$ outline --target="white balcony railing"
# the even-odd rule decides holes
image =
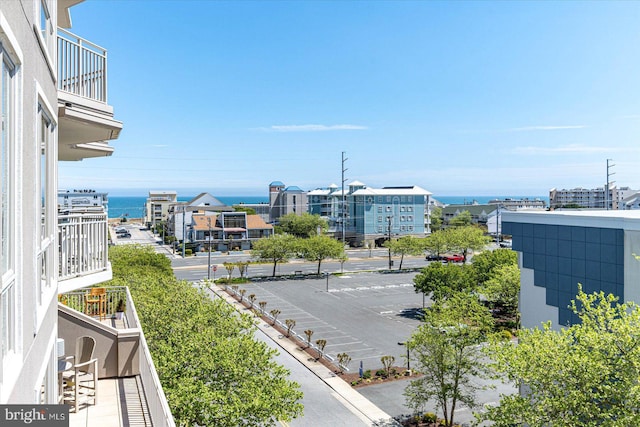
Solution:
[[[107,51],[102,48],[63,29],[58,28],[57,36],[58,42],[58,90],[66,92],[107,104]]]
[[[107,213],[83,213],[81,214],[58,215],[59,259],[59,281],[108,270],[108,236]]]

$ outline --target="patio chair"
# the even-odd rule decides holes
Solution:
[[[102,287],[95,287],[91,288],[85,298],[85,313],[88,315],[97,315],[101,321],[106,318],[106,288]]]
[[[76,413],[81,399],[85,400],[87,406],[92,399],[94,404],[97,404],[98,359],[93,357],[95,346],[95,339],[89,336],[77,337],[76,343],[75,354],[64,358],[66,365],[63,373],[64,391],[64,395],[63,399],[64,403],[72,402]]]

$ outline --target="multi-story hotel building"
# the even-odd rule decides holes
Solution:
[[[307,193],[309,204],[309,213],[319,215],[328,220],[330,233],[354,246],[361,246],[367,244],[380,244],[389,237],[396,238],[408,235],[423,237],[429,232],[430,216],[429,212],[430,198],[432,193],[417,186],[370,188],[357,180],[349,184],[343,195],[342,189],[333,184],[327,188],[313,190]]]

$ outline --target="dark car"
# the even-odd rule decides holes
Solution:
[[[119,233],[117,233],[117,238],[131,238],[131,233],[127,231]]]
[[[443,257],[439,255],[431,254],[427,254],[426,256],[426,260],[429,261],[439,261],[443,259]]]

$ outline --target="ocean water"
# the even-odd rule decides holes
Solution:
[[[109,196],[108,214],[109,218],[117,218],[125,216],[132,218],[144,218],[145,204],[147,196]],[[469,204],[475,202],[481,204],[485,204],[490,200],[497,198],[503,199],[506,198],[518,199],[526,197],[530,199],[539,199],[544,200],[548,205],[548,197],[542,196],[537,197],[535,196],[435,196],[435,199],[446,204]],[[268,197],[256,196],[220,196],[215,198],[230,206],[243,203],[247,204],[268,203]],[[178,197],[178,201],[190,201],[194,196],[188,197]]]
[[[145,205],[147,196],[108,196],[108,218],[119,218],[125,216],[131,218],[143,218],[145,214]],[[216,196],[216,198],[226,205],[230,206],[242,203],[249,204],[268,203],[268,197],[252,196]],[[183,202],[191,200],[194,196],[188,196],[184,197],[178,197],[178,201]]]

